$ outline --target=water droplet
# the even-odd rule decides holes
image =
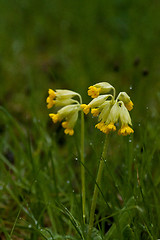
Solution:
[[[71,183],[69,182],[71,181],[67,180],[67,184]]]
[[[130,88],[131,91],[133,87],[132,88],[132,84],[129,88]]]
[[[36,219],[35,221],[35,225],[37,225],[38,221]]]

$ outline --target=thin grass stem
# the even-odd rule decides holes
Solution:
[[[82,110],[81,113],[81,163],[82,161],[81,168],[81,176],[82,192],[82,207],[83,221],[85,225],[85,216],[86,218],[85,213],[85,173],[84,162],[85,164],[84,155],[84,114]]]
[[[97,185],[100,186],[102,174],[105,162],[104,161],[105,159],[108,146],[108,135],[106,135],[105,142],[103,148],[103,150],[99,165],[99,167],[96,180],[96,184],[95,184],[93,196],[92,201],[91,207],[90,214],[89,224],[88,237],[87,239],[89,240],[90,238],[93,227],[95,211],[97,199],[99,189],[98,189]]]

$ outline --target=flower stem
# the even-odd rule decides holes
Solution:
[[[101,179],[104,166],[104,162],[106,155],[108,144],[108,135],[106,135],[105,142],[103,148],[103,150],[99,165],[99,167],[98,171],[95,185],[94,190],[92,201],[90,213],[89,225],[88,238],[86,239],[90,239],[91,234],[93,226],[94,221],[94,217],[96,205],[98,193],[98,187],[100,187]]]
[[[85,225],[85,216],[86,218],[85,213],[85,173],[84,162],[85,164],[84,155],[84,114],[82,110],[81,113],[81,176],[82,192],[82,207],[83,221]]]

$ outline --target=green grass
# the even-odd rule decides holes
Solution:
[[[54,125],[49,118],[45,100],[46,100],[48,88],[56,89],[60,88],[73,90],[81,94],[85,104],[91,100],[87,95],[87,88],[91,85],[101,81],[106,81],[113,85],[117,91],[127,91],[134,103],[134,108],[131,114],[135,133],[129,137],[120,137],[116,134],[111,134],[97,205],[92,239],[115,240],[139,239],[147,240],[160,238],[160,172],[160,128],[159,123],[160,107],[159,61],[160,63],[159,40],[160,34],[159,19],[160,3],[157,1],[151,2],[147,0],[123,1],[118,0],[110,1],[103,0],[81,1],[48,1],[44,0],[36,1],[11,1],[1,0],[0,5],[0,37],[1,41],[0,56],[0,202],[0,239],[23,239],[27,240],[48,239],[71,239],[75,240],[82,239],[86,240],[86,236],[89,219],[89,214],[95,181],[105,135],[93,127],[97,120],[89,115],[85,117],[85,156],[86,186],[86,225],[83,224],[81,198],[80,117],[75,128],[75,135],[72,137],[64,135],[63,130],[59,124]]]

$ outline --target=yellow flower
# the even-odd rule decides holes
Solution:
[[[134,133],[133,129],[131,128],[127,125],[124,125],[119,129],[118,134],[124,136],[131,135],[129,134]]]
[[[84,113],[87,114],[88,114],[90,110],[90,106],[86,104],[81,104],[81,108],[82,108]]]
[[[133,108],[133,103],[130,99],[130,98],[126,92],[120,92],[117,98],[117,100],[123,101],[123,102],[125,105],[127,109],[127,110],[131,111]]]
[[[99,96],[99,95],[103,93],[107,93],[111,91],[112,89],[114,93],[113,95],[115,95],[115,90],[113,86],[106,82],[101,82],[94,85],[89,87],[88,94],[90,96],[93,98],[95,98]]]
[[[105,123],[101,121],[100,123],[99,121],[99,123],[95,125],[95,129],[96,128],[102,131],[103,127],[105,127]]]
[[[51,89],[48,90],[49,95],[46,100],[47,104],[47,108],[49,109],[53,107],[53,105],[58,106],[56,107],[64,106],[75,103],[78,103],[78,101],[74,99],[71,99],[76,96],[80,97],[81,96],[77,93],[69,90],[58,90],[54,91]]]
[[[98,97],[100,92],[101,88],[97,88],[93,86],[90,86],[88,91],[88,95],[92,97],[93,98],[94,98]]]
[[[132,101],[130,100],[129,102],[125,104],[126,108],[130,111],[133,109],[133,105],[134,105]]]
[[[91,112],[94,117],[97,117],[98,116],[100,112],[98,108],[93,108],[91,111]]]
[[[74,130],[72,129],[65,129],[64,133],[67,134],[69,134],[71,137],[74,133]]]
[[[62,127],[66,129],[64,130],[65,134],[73,135],[74,133],[74,132],[73,128],[69,128],[69,122],[65,121],[63,122],[62,123]]]
[[[64,131],[65,133],[66,134],[72,135],[74,134],[74,130],[73,129],[76,123],[78,116],[79,111],[81,111],[81,109],[79,101],[71,98],[78,96],[81,102],[81,97],[78,93],[68,90],[58,90],[54,91],[51,89],[49,89],[48,93],[49,93],[49,95],[46,100],[47,104],[48,103],[47,107],[50,108],[54,105],[60,108],[59,109],[57,112],[58,113],[50,113],[49,115],[54,123],[56,123],[59,121],[63,121],[62,123],[62,127],[66,129]]]
[[[59,120],[60,122],[60,119],[59,114],[54,114],[52,113],[48,115],[53,119],[51,120],[55,123],[57,123]]]
[[[96,108],[102,106],[103,108],[103,104],[106,100],[107,99],[110,97],[111,97],[113,96],[108,94],[106,95],[101,95],[96,98],[93,99],[88,105],[86,104],[81,104],[81,108],[82,108],[84,113],[87,114],[89,113],[90,108]]]
[[[48,92],[49,95],[53,100],[56,96],[56,92],[51,89],[49,89]]]
[[[116,131],[116,127],[115,124],[119,122],[121,126],[118,132],[119,135],[121,135],[125,136],[134,132],[132,128],[128,125],[132,125],[130,115],[128,111],[131,111],[133,108],[133,103],[127,93],[123,92],[120,92],[117,98],[115,100],[115,90],[113,86],[112,86],[108,83],[103,82],[94,85],[89,88],[89,90],[93,90],[93,92],[97,93],[98,91],[98,96],[92,100],[89,104],[84,106],[83,111],[88,109],[88,113],[90,108],[91,108],[91,112],[94,116],[98,116],[98,120],[99,122],[95,127],[99,129],[101,131],[106,134],[108,134],[112,131]],[[113,94],[107,94],[112,90],[113,90]],[[92,96],[93,98],[93,94],[92,92]]]
[[[55,103],[55,99],[54,101],[52,97],[48,96],[46,100],[47,104],[48,102],[47,107],[48,109],[52,108]]]
[[[67,121],[62,122],[62,127],[65,128],[65,134],[73,135],[74,134],[74,130],[73,129],[77,120],[78,116],[78,112],[80,111],[80,105],[76,104],[72,104],[72,105],[65,106],[58,111],[57,114],[52,113],[48,115],[53,119],[51,120],[55,123],[59,122],[57,121],[62,121],[64,119]]]
[[[116,131],[116,127],[113,122],[111,122],[106,126],[105,131],[107,134],[111,131]]]

